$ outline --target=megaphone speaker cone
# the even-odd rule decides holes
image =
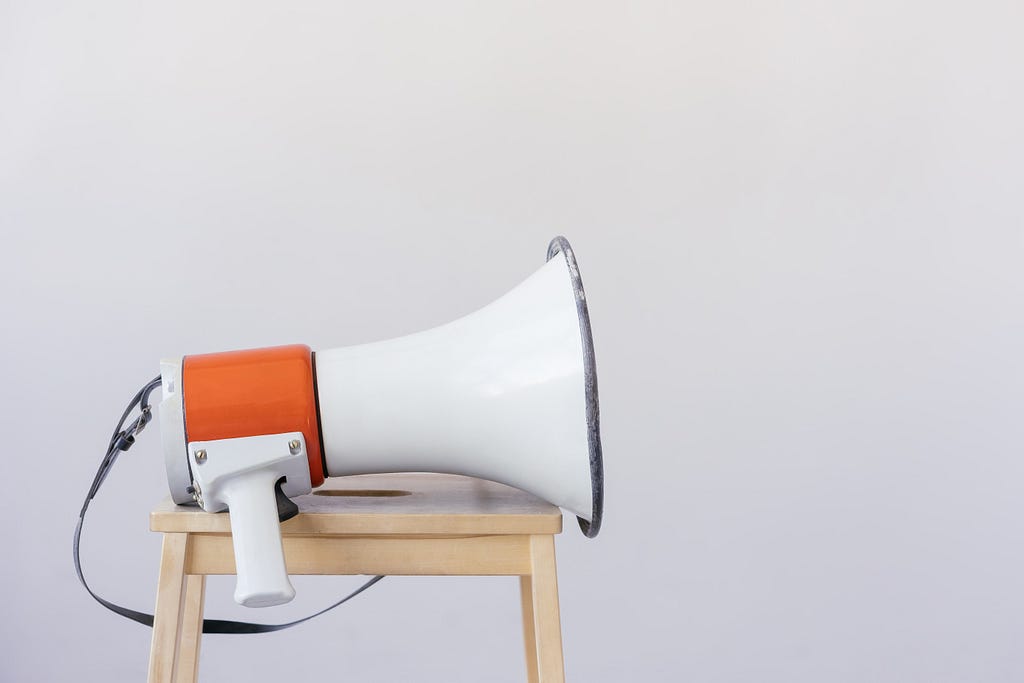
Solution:
[[[533,493],[578,515],[584,534],[594,536],[600,528],[603,497],[603,480],[594,353],[584,291],[572,249],[563,237],[552,242],[547,263],[513,290],[475,313],[430,330],[386,341],[316,352],[315,358],[321,426],[328,476],[397,471],[426,471],[464,474],[502,482]]]

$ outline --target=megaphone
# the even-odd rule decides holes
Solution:
[[[482,309],[443,326],[396,339],[317,352],[300,345],[187,356],[161,363],[162,400],[159,413],[167,474],[172,499],[179,504],[196,503],[208,512],[230,511],[237,580],[234,599],[252,608],[286,603],[295,596],[286,571],[279,522],[298,512],[290,497],[306,494],[330,477],[358,474],[414,471],[462,474],[504,483],[532,493],[577,515],[583,534],[593,538],[601,527],[603,500],[603,472],[595,359],[586,299],[576,259],[567,240],[557,236],[549,246],[546,264],[507,294]]]

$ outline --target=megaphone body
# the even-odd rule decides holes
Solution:
[[[594,536],[599,531],[603,504],[603,474],[594,355],[585,295],[574,255],[564,237],[552,241],[546,264],[512,291],[479,311],[437,328],[391,340],[316,352],[299,345],[190,356],[162,363],[161,431],[172,499],[179,504],[196,502],[208,512],[230,510],[237,576],[235,601],[248,606],[269,606],[289,601],[294,595],[285,567],[279,523],[297,510],[288,498],[310,492],[328,477],[368,473],[419,471],[463,474],[496,481],[526,490],[577,515],[585,535]]]

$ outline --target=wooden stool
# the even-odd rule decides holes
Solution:
[[[461,476],[429,474],[391,474],[333,478],[311,495],[295,498],[301,513],[281,526],[288,573],[296,575],[519,575],[528,681],[561,682],[564,676],[553,534],[561,533],[562,517],[560,509],[524,492],[496,483]],[[197,679],[206,575],[235,574],[229,515],[207,513],[196,508],[174,505],[168,497],[151,512],[150,530],[164,533],[149,670],[149,683],[180,683]]]

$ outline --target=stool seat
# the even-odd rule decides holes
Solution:
[[[561,532],[562,514],[559,508],[528,493],[502,484],[465,476],[427,473],[375,474],[330,478],[313,493],[293,498],[301,513],[281,525],[282,534],[556,534]],[[210,514],[196,507],[175,505],[168,496],[150,512],[150,529],[157,532],[230,533],[230,514]]]
[[[493,482],[456,475],[417,473],[361,475],[331,479],[313,493],[293,499],[301,513],[280,525],[288,574],[491,575],[519,575],[528,682],[564,680],[553,536],[563,530],[561,509],[523,491]],[[150,529],[164,534],[149,670],[150,682],[179,683],[197,680],[206,575],[235,573],[229,513],[216,514],[173,503],[168,496],[150,512]]]

